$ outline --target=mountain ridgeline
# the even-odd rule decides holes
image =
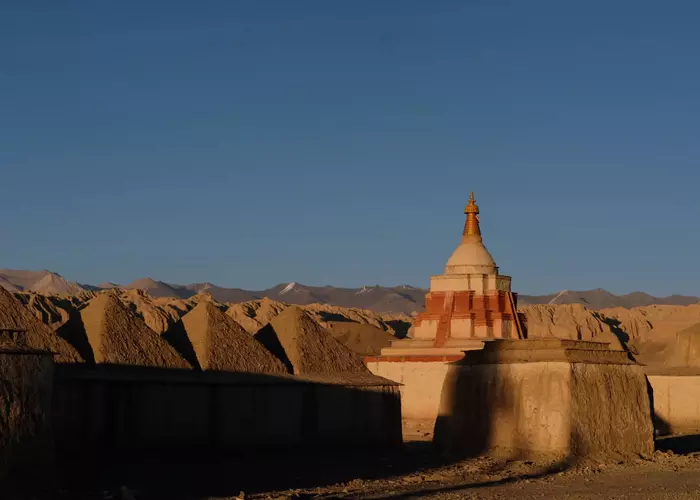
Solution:
[[[182,285],[163,282],[148,278],[139,279],[126,285],[118,285],[114,283],[102,283],[96,286],[70,282],[55,272],[0,269],[0,286],[11,292],[33,292],[51,295],[75,295],[85,291],[96,291],[114,288],[143,290],[153,297],[168,297],[186,299],[199,294],[207,294],[221,303],[235,303],[261,299],[265,297],[291,304],[304,305],[316,303],[371,310],[379,312],[412,314],[423,310],[426,290],[406,285],[387,287],[377,285],[352,288],[306,286],[298,283],[285,283],[263,290],[250,290],[222,287],[207,282]],[[537,296],[520,294],[518,301],[520,306],[543,304],[582,304],[591,310],[616,307],[631,308],[657,304],[664,305],[688,305],[700,302],[700,297],[676,295],[666,297],[657,297],[641,292],[635,292],[623,295],[616,295],[602,289],[585,291],[572,291],[566,290],[548,295]]]

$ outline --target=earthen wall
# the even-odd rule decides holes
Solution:
[[[15,350],[11,351],[0,348],[0,498],[32,498],[52,489],[55,481],[54,469],[55,463],[53,435],[51,427],[51,401],[54,366],[52,356],[48,353]]]
[[[372,447],[393,446],[401,443],[401,406],[398,386],[389,384],[331,383],[262,375],[218,373],[197,373],[174,370],[145,370],[132,367],[104,367],[100,370],[90,367],[71,366],[57,370],[53,402],[54,410],[53,420],[59,454],[78,455],[86,453],[137,450],[160,451],[193,449],[254,451],[324,446],[333,447]]]
[[[654,422],[657,434],[664,435],[679,433],[697,433],[700,429],[700,374],[694,375],[648,375],[648,380],[652,389],[654,413]]]
[[[549,362],[509,362],[499,364],[451,364],[447,372],[441,396],[440,412],[435,427],[435,444],[445,452],[468,455],[490,454],[515,459],[542,457],[563,458],[574,456],[650,456],[654,450],[652,420],[645,378],[641,366],[628,364]]]
[[[437,417],[444,380],[450,363],[461,359],[462,355],[441,356],[433,355],[413,355],[411,356],[390,356],[366,357],[365,361],[370,371],[376,375],[392,380],[400,384],[402,415],[405,420],[425,422],[431,429]]]

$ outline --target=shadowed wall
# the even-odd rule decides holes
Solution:
[[[326,447],[379,447],[400,445],[401,441],[401,411],[398,387],[390,382],[375,378],[317,380],[298,377],[216,372],[197,373],[179,370],[104,365],[95,367],[62,365],[57,367],[54,397],[54,425],[57,437],[57,448],[60,454],[79,454],[113,450],[146,450],[155,451],[199,449],[208,450],[251,450]]]
[[[464,455],[490,454],[516,459],[546,456],[560,458],[604,455],[621,457],[651,455],[654,450],[652,414],[645,376],[641,366],[629,359],[624,351],[611,350],[603,343],[546,339],[540,340],[493,341],[481,351],[467,351],[463,360],[450,364],[441,396],[440,414],[436,423],[434,441],[441,449],[451,454]]]
[[[47,491],[51,491],[55,483],[54,467],[55,463],[54,447],[50,416],[53,372],[54,366],[51,353],[8,346],[0,337],[0,498],[39,498]]]

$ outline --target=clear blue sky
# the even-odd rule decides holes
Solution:
[[[171,282],[210,281],[221,285],[261,289],[287,280],[313,285],[410,284],[427,287],[429,275],[438,274],[461,236],[464,206],[471,190],[477,193],[485,242],[505,274],[512,275],[514,291],[533,293],[601,287],[617,293],[641,290],[656,294],[700,294],[700,168],[700,1],[623,0],[549,1],[464,0],[234,1],[3,0],[0,11],[0,267],[54,270],[78,282],[128,282],[144,275]]]

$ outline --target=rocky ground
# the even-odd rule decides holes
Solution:
[[[429,441],[413,441],[402,450],[393,452],[329,454],[319,453],[303,456],[255,456],[224,460],[199,459],[185,464],[181,461],[165,460],[147,462],[137,458],[130,470],[110,468],[112,475],[89,487],[82,481],[82,491],[64,484],[64,498],[92,500],[120,499],[129,500],[228,500],[244,498],[258,500],[319,498],[324,499],[396,499],[400,498],[471,499],[549,498],[554,499],[675,499],[700,498],[700,436],[694,435],[662,439],[654,455],[629,461],[591,460],[564,462],[504,461],[490,458],[481,458],[450,462],[433,454]]]

